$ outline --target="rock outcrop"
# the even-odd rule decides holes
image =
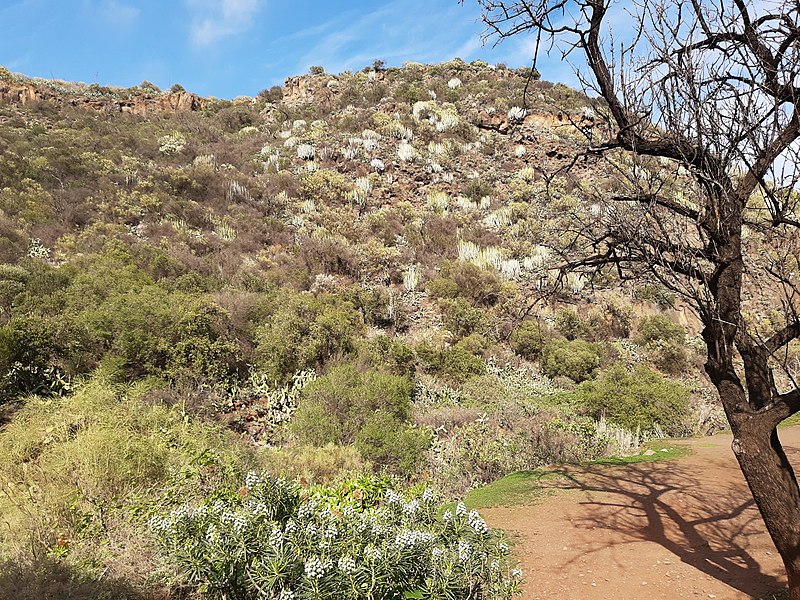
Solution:
[[[182,91],[160,95],[132,95],[128,97],[117,97],[113,95],[101,95],[86,93],[61,94],[47,87],[34,85],[33,83],[22,83],[6,80],[0,80],[0,102],[25,106],[38,102],[51,102],[61,105],[65,104],[102,112],[131,114],[144,117],[152,114],[163,113],[175,113],[197,111],[203,108],[207,100],[189,92]]]

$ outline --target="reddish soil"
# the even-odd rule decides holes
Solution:
[[[689,446],[693,454],[677,459],[617,466],[568,467],[564,478],[547,484],[554,492],[532,506],[499,507],[482,511],[490,525],[507,530],[515,544],[515,552],[525,573],[524,598],[548,600],[716,598],[722,600],[761,597],[786,586],[782,563],[764,527],[731,450],[731,436],[723,435],[675,443]],[[795,467],[800,466],[800,427],[782,429],[779,434]]]

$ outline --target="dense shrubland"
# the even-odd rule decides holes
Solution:
[[[0,404],[5,418],[0,435],[0,510],[8,525],[0,536],[8,576],[0,576],[0,597],[25,580],[31,599],[40,593],[30,579],[112,597],[157,596],[166,584],[200,586],[209,596],[246,597],[257,586],[293,590],[305,597],[367,597],[367,578],[379,598],[410,592],[419,597],[507,596],[516,585],[499,545],[471,514],[436,518],[431,491],[452,498],[514,470],[635,452],[646,436],[706,433],[719,427],[719,414],[697,379],[697,343],[676,320],[675,298],[656,282],[633,290],[609,271],[590,281],[557,270],[574,224],[593,215],[581,196],[581,180],[550,176],[570,154],[573,121],[589,122],[595,102],[562,86],[534,81],[528,111],[520,108],[525,78],[516,71],[454,61],[440,65],[306,77],[313,101],[267,89],[255,99],[208,101],[199,112],[130,117],[43,102],[25,107],[0,104]],[[62,93],[117,97],[159,90],[104,90],[37,81]],[[310,552],[334,522],[340,535],[321,553]],[[368,521],[375,531],[369,543],[351,534]],[[261,476],[242,486],[246,472],[264,470],[290,479]],[[288,531],[289,524],[316,520],[320,530]],[[155,558],[156,537],[167,561]]]

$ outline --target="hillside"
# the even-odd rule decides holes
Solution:
[[[603,107],[576,90],[527,77],[527,71],[455,60],[448,63],[295,77],[252,98],[200,98],[178,87],[164,93],[146,82],[129,90],[29,79],[0,69],[0,398],[6,424],[0,432],[1,511],[12,527],[0,533],[0,556],[29,564],[54,555],[91,582],[102,571],[148,595],[167,585],[146,580],[152,566],[152,544],[124,542],[156,509],[233,482],[251,467],[265,468],[316,484],[343,484],[338,493],[396,482],[423,482],[450,498],[513,471],[554,463],[636,452],[644,437],[713,433],[724,422],[702,375],[697,324],[676,296],[657,283],[620,281],[613,269],[590,278],[561,268],[574,250],[574,232],[602,210],[583,194],[584,187],[614,178],[596,159],[578,155],[579,140],[604,133]]]

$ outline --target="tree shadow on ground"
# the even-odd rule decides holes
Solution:
[[[44,558],[28,563],[17,561],[0,562],[0,598],[19,600],[163,600],[165,596],[155,593],[151,594],[135,587],[124,580],[107,578],[93,579],[63,561],[51,558]]]
[[[785,586],[783,581],[763,571],[762,566],[752,555],[754,538],[758,535],[763,548],[765,530],[763,522],[746,485],[741,477],[732,478],[730,461],[709,461],[703,463],[703,475],[698,477],[696,464],[690,467],[679,461],[664,461],[629,464],[623,467],[593,465],[560,471],[564,478],[556,487],[586,492],[586,499],[580,503],[593,506],[592,511],[583,511],[573,523],[578,529],[593,530],[587,552],[596,552],[616,545],[646,541],[659,544],[683,562],[739,591],[754,596],[761,596]],[[597,536],[597,530],[614,531],[614,536]]]

